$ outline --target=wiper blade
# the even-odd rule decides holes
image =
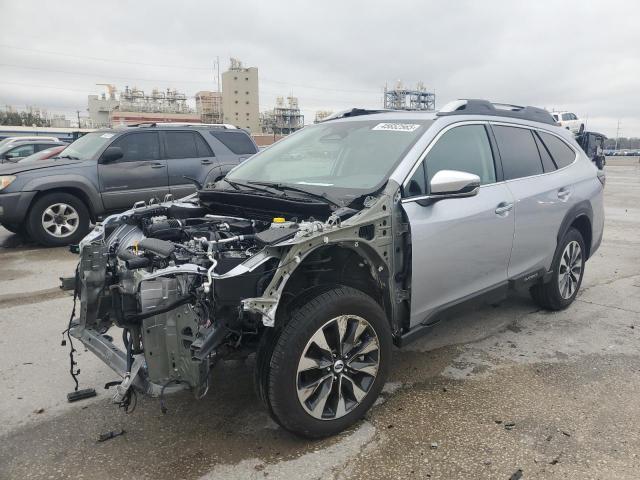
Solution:
[[[68,159],[75,160],[80,160],[80,158],[70,155],[61,155],[54,158]]]
[[[237,181],[233,181],[226,179],[228,178],[223,178],[223,181],[231,185],[234,189],[239,190],[239,187],[244,187],[253,190],[265,192],[270,194],[274,194],[273,189],[266,188],[262,188],[252,184],[255,182],[250,182],[251,184],[246,183]],[[283,193],[276,190],[277,195]]]
[[[290,191],[302,193],[306,195],[320,200],[326,203],[328,203],[337,207],[343,206],[327,197],[326,194],[318,194],[308,191],[304,189],[288,185],[273,182],[251,181],[250,184],[255,185],[261,185],[269,187],[278,190],[283,191],[288,190]]]

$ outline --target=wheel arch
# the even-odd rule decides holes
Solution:
[[[359,290],[374,299],[384,311],[389,322],[391,322],[391,301],[389,284],[388,265],[377,251],[365,242],[359,241],[347,241],[319,246],[306,255],[291,273],[282,289],[276,315],[276,323],[282,325],[293,310],[311,298],[337,286],[346,286]]]
[[[89,211],[91,218],[94,222],[103,211],[102,202],[99,192],[91,185],[81,178],[70,178],[64,175],[64,178],[54,177],[44,177],[31,182],[24,188],[26,189],[38,192],[32,200],[29,206],[29,211],[35,201],[47,194],[56,193],[67,193],[78,197],[86,206]]]
[[[574,228],[580,232],[584,241],[586,250],[585,255],[585,259],[588,259],[591,253],[593,235],[593,231],[592,227],[593,223],[593,209],[588,201],[584,201],[577,204],[568,211],[564,218],[557,235],[557,244],[559,244],[564,236],[570,228]]]

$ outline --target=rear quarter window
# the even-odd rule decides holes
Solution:
[[[502,162],[505,180],[509,180],[536,175],[543,173],[543,169],[540,156],[532,133],[529,129],[516,127],[500,126],[493,125],[493,129]]]
[[[555,162],[558,168],[562,168],[571,164],[575,159],[576,155],[573,149],[568,146],[564,141],[553,135],[542,132],[538,132],[541,138]]]
[[[257,148],[247,134],[241,131],[219,130],[221,131],[210,131],[211,135],[213,136],[232,152],[237,155],[251,155],[257,152]]]

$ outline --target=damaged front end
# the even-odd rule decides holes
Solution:
[[[285,286],[298,267],[321,249],[333,246],[352,249],[359,260],[357,264],[371,280],[372,287],[386,296],[385,307],[393,320],[401,317],[401,301],[393,301],[402,287],[392,280],[405,263],[398,226],[396,185],[390,185],[381,195],[370,198],[362,210],[333,211],[323,220],[287,221],[267,215],[242,215],[212,214],[216,209],[196,197],[147,205],[139,204],[132,210],[106,218],[79,245],[80,258],[76,276],[76,292],[80,301],[80,315],[70,325],[69,333],[113,369],[122,380],[115,383],[114,403],[128,404],[132,389],[154,396],[188,388],[199,398],[208,391],[211,366],[219,359],[247,355],[256,350],[261,333],[276,324]],[[317,279],[309,282],[322,283],[321,273]],[[122,330],[115,336],[113,326]],[[398,322],[393,331],[402,327]]]

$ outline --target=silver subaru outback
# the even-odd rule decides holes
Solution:
[[[495,302],[515,289],[528,289],[539,306],[556,311],[572,304],[581,285],[586,262],[602,241],[604,178],[567,131],[557,126],[549,113],[538,108],[494,104],[480,100],[455,101],[437,113],[351,110],[289,136],[234,168],[223,180],[207,184],[191,197],[150,202],[105,219],[79,245],[80,261],[72,284],[80,303],[79,316],[70,319],[69,340],[79,340],[122,377],[114,386],[113,400],[127,410],[137,392],[163,397],[179,389],[190,389],[197,399],[216,386],[215,362],[255,354],[255,388],[270,414],[283,428],[307,437],[333,435],[357,421],[372,406],[387,377],[393,343],[399,348],[425,333],[455,307],[479,301]]]

